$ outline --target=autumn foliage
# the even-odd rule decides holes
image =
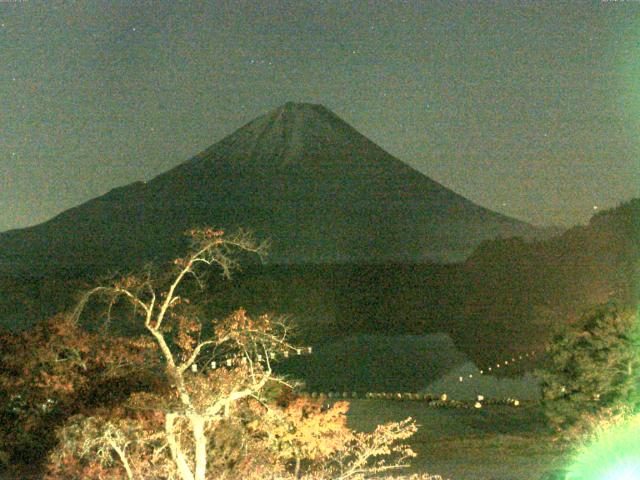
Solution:
[[[264,247],[242,232],[231,238],[214,229],[191,230],[192,248],[185,257],[174,260],[165,272],[148,269],[137,275],[116,276],[87,291],[71,314],[57,316],[28,333],[2,336],[1,402],[2,406],[1,457],[8,466],[34,465],[46,479],[68,478],[159,479],[203,480],[207,478],[309,478],[364,478],[399,466],[415,454],[403,442],[416,431],[412,420],[385,425],[368,434],[351,432],[346,423],[347,403],[315,400],[296,394],[298,385],[273,371],[278,359],[300,350],[289,342],[289,326],[285,320],[265,315],[254,317],[241,308],[222,319],[209,318],[201,307],[190,302],[188,293],[208,280],[209,267],[218,267],[227,278],[235,267],[234,250],[262,254]],[[102,305],[102,326],[89,331],[80,324]],[[129,335],[118,335],[106,325],[125,324]]]
[[[157,361],[154,344],[145,338],[118,338],[80,328],[63,315],[59,315],[26,332],[19,334],[5,334],[0,337],[0,414],[1,418],[0,439],[0,455],[6,466],[29,465],[36,468],[56,442],[55,431],[71,415],[82,413],[90,415],[97,409],[120,404],[134,391],[160,389],[161,379],[153,374],[153,366]]]

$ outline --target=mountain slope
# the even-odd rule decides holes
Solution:
[[[240,227],[251,229],[272,241],[270,262],[327,262],[450,261],[464,259],[483,239],[517,235],[529,238],[545,234],[542,230],[479,206],[423,175],[381,149],[324,107],[317,105],[288,103],[254,120],[190,160],[146,183],[139,182],[113,190],[35,227],[0,234],[0,264],[10,269],[40,270],[49,266],[129,266],[153,259],[165,259],[180,253],[185,244],[182,232],[194,226],[205,225],[231,230]]]

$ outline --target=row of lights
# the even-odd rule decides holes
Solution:
[[[401,400],[405,399],[434,401],[434,397],[430,394],[408,393],[386,393],[368,392],[364,398],[380,398]],[[537,355],[535,351],[531,351],[510,358],[484,369],[479,370],[480,375],[489,374],[494,369],[500,369],[502,366],[506,367],[526,359],[533,358]],[[247,357],[243,355],[234,355],[221,360],[215,360],[210,362],[210,368],[213,369],[223,366],[231,367],[240,364],[245,365],[248,361]],[[312,354],[314,349],[310,346],[302,348],[292,348],[291,353],[288,349],[282,352],[282,358],[289,358],[292,354],[297,355]],[[344,391],[342,395],[330,391],[327,398],[350,398],[357,398],[357,394],[354,392],[349,393]],[[485,399],[483,395],[478,395],[474,404],[474,408],[482,408]],[[447,394],[443,392],[440,396],[439,404],[447,403],[454,406],[448,398]],[[519,406],[520,402],[516,399],[508,398],[505,403],[514,406]],[[256,354],[255,361],[262,362],[267,360],[266,355]],[[274,352],[270,352],[267,357],[271,360],[276,360],[279,356]],[[198,366],[195,362],[191,367],[192,372],[198,372]],[[310,395],[314,398],[324,395],[314,392]],[[463,376],[459,376],[459,383],[466,380]],[[469,374],[467,379],[474,379],[473,374]],[[456,407],[458,403],[462,406],[464,402],[455,401]]]
[[[438,402],[432,394],[412,393],[403,393],[399,392],[393,393],[386,392],[382,393],[376,392],[369,392],[365,394],[365,398],[375,399],[418,400],[423,400],[438,406],[446,404],[449,406],[466,406],[464,402],[449,400],[446,393],[441,394]],[[536,358],[536,351],[531,351],[511,357],[479,371],[480,375],[490,374],[494,369],[498,369],[512,365],[524,360]],[[495,404],[499,403],[509,405],[516,407],[520,406],[520,400],[509,397],[504,401],[494,400],[485,401],[484,395],[477,395],[476,400],[472,406],[477,409],[482,408],[484,404],[489,403]],[[330,398],[357,398],[357,392],[343,392],[341,396],[338,392],[330,392],[326,395],[322,393],[313,392],[310,397],[315,398],[322,396]],[[459,382],[474,378],[472,373],[466,378],[460,375]]]
[[[488,374],[492,372],[495,367],[496,370],[502,367],[507,367],[516,363],[523,360],[535,358],[536,354],[535,350],[523,354],[521,354],[516,357],[512,357],[489,367],[485,369],[480,369],[478,374],[483,375]],[[473,374],[469,374],[466,378],[462,376],[459,376],[459,383],[474,378]]]
[[[439,397],[435,395],[427,393],[395,392],[367,392],[363,397],[367,399],[375,399],[394,400],[401,401],[405,400],[422,401],[426,402],[428,406],[441,407],[464,408],[470,408],[473,404],[473,408],[479,409],[486,405],[495,405],[499,404],[517,407],[521,404],[519,400],[511,397],[504,399],[487,399],[482,395],[477,395],[476,399],[473,403],[459,400],[449,399],[447,393],[442,393]],[[312,392],[309,396],[314,399],[328,398],[331,399],[355,399],[360,397],[356,392],[332,392],[324,393]]]
[[[276,354],[276,352],[269,352],[268,358],[266,354],[255,354],[255,361],[260,363],[268,360],[276,360],[280,358],[286,359],[293,355],[311,354],[313,351],[312,347],[293,348],[290,350],[286,350],[280,354]],[[244,355],[238,355],[236,354],[223,359],[213,360],[209,363],[210,369],[216,369],[223,366],[230,367],[235,366],[240,364],[243,365],[247,364],[248,358]],[[191,372],[198,372],[198,365],[194,362],[191,366]]]
[[[490,374],[494,368],[499,370],[502,366],[507,367],[525,359],[533,359],[536,355],[536,351],[531,351],[510,358],[484,369],[479,370],[480,375]],[[247,364],[247,357],[243,355],[234,355],[221,360],[215,360],[210,362],[210,368],[215,369],[221,366],[225,366],[230,367],[238,364],[238,358],[241,364]],[[305,347],[291,348],[291,351],[286,350],[281,354],[282,358],[286,359],[293,355],[313,354],[313,350],[311,346]],[[257,354],[255,359],[258,362],[266,361],[266,355]],[[270,360],[275,360],[279,357],[274,351],[268,354]],[[194,363],[191,368],[195,372],[199,367]],[[459,376],[459,382],[466,381],[465,377]],[[473,374],[469,374],[467,379],[474,379]]]

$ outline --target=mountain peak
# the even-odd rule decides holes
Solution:
[[[273,123],[286,123],[290,128],[297,129],[305,129],[310,130],[319,128],[322,123],[331,123],[336,124],[341,123],[346,125],[346,123],[330,110],[321,104],[291,102],[287,102],[263,116],[258,118],[257,120],[262,118]]]
[[[310,103],[288,102],[253,120],[229,136],[200,154],[195,158],[204,161],[222,158],[233,164],[260,168],[271,167],[281,167],[298,163],[304,159],[315,162],[328,157],[340,156],[347,150],[353,151],[354,143],[367,142],[372,143],[323,105]]]
[[[296,102],[290,101],[281,105],[272,111],[271,114],[273,114],[279,118],[284,119],[300,116],[309,120],[315,119],[316,122],[322,119],[331,121],[345,123],[342,119],[338,117],[335,113],[325,106],[321,104],[310,103],[306,102]],[[270,116],[269,112],[266,116]]]
[[[276,111],[288,112],[299,111],[330,111],[325,106],[321,104],[317,104],[306,102],[299,102],[289,101],[276,108]]]

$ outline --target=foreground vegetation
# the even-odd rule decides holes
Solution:
[[[503,406],[491,406],[480,409],[438,409],[428,408],[421,402],[401,402],[385,400],[362,400],[352,400],[348,416],[348,425],[355,430],[371,431],[376,423],[394,421],[410,415],[420,427],[417,432],[410,440],[410,445],[417,455],[407,473],[431,472],[453,480],[540,480],[547,471],[562,468],[571,454],[557,445],[551,431],[547,428],[544,414],[540,405],[530,404],[518,408]]]
[[[222,319],[211,319],[201,304],[190,302],[188,280],[199,286],[206,282],[210,267],[217,266],[227,278],[235,265],[234,250],[261,254],[263,247],[244,234],[228,237],[218,230],[191,230],[192,246],[187,256],[175,259],[168,270],[147,269],[139,275],[116,276],[100,283],[83,295],[72,314],[59,316],[22,335],[8,335],[2,338],[0,453],[10,476],[26,476],[19,468],[38,463],[40,475],[50,479],[66,478],[161,479],[202,480],[209,478],[267,479],[306,478],[360,479],[399,468],[416,455],[404,441],[418,430],[411,418],[378,426],[371,433],[355,432],[346,426],[347,402],[326,405],[297,395],[295,383],[274,373],[273,363],[300,349],[289,342],[287,322],[264,314],[254,319],[241,309]],[[93,299],[103,300],[105,307],[100,316],[90,315]],[[126,335],[119,335],[108,329],[115,322]],[[88,315],[92,321],[83,328],[79,321]]]

